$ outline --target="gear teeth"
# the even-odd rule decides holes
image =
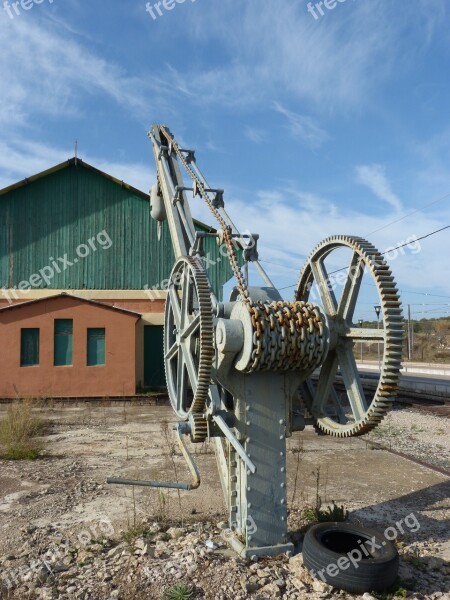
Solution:
[[[403,336],[401,303],[398,293],[398,289],[389,266],[379,251],[371,244],[362,238],[353,236],[344,236],[340,235],[327,238],[317,246],[310,255],[301,272],[296,290],[295,300],[308,301],[309,290],[313,277],[311,266],[311,261],[339,247],[346,246],[357,252],[364,260],[365,264],[375,280],[381,299],[382,310],[385,332],[383,365],[378,386],[371,404],[362,419],[349,425],[341,424],[333,421],[329,418],[318,419],[315,424],[315,429],[332,436],[341,437],[360,436],[375,428],[382,420],[391,406],[394,399],[399,380],[401,365]]]
[[[200,318],[200,326],[198,335],[200,344],[197,372],[197,383],[192,402],[188,410],[178,409],[176,393],[176,374],[172,373],[172,368],[165,359],[165,366],[167,385],[170,400],[173,408],[180,418],[185,418],[192,413],[200,414],[205,412],[211,378],[213,361],[215,352],[213,338],[213,315],[209,283],[202,264],[199,260],[193,257],[179,257],[173,268],[170,280],[174,278],[182,266],[190,271],[189,284],[195,287],[198,299]],[[168,312],[171,306],[169,296],[166,303],[166,312],[164,332],[165,337],[168,330]],[[166,339],[163,345],[166,349]]]

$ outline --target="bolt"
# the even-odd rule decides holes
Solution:
[[[250,492],[251,492],[252,488],[251,487],[247,487],[247,491]]]
[[[248,535],[247,538],[248,541],[251,541],[252,540],[252,536],[250,535]]]
[[[284,456],[284,452],[281,451],[280,454],[281,458],[282,457]]]
[[[285,487],[285,483],[281,483],[280,486],[282,488],[284,488]]]
[[[280,503],[283,505],[285,504],[285,499],[283,499],[285,498],[281,499]]]
[[[280,426],[281,425],[285,425],[285,420],[281,419],[279,421]]]
[[[251,425],[251,421],[247,421],[246,424],[247,427],[250,427]]]
[[[285,517],[283,515],[281,518],[282,523],[283,522],[285,521]]]
[[[250,443],[251,439],[249,436],[247,439],[247,443]]]
[[[253,555],[250,557],[252,562],[256,562],[258,561],[258,557],[255,555]]]
[[[251,405],[249,404],[246,405],[246,410],[249,411],[251,410]]]
[[[249,502],[247,505],[247,509],[248,507],[250,509],[252,506],[251,502],[250,504]]]
[[[286,554],[287,558],[291,558],[293,556],[293,552],[289,550],[289,551],[286,552]]]
[[[280,471],[283,473],[284,473],[286,469],[284,468],[286,467],[281,467]]]
[[[283,440],[285,436],[284,435],[280,435],[280,440]]]

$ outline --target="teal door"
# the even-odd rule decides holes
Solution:
[[[163,326],[144,326],[144,387],[148,388],[166,386],[163,354]]]

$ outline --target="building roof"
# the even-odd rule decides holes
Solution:
[[[97,174],[119,185],[123,188],[129,191],[147,201],[149,201],[149,194],[142,191],[106,173],[77,157],[73,157],[48,169],[26,178],[15,183],[0,190],[0,197],[10,192],[26,186],[47,176],[72,166],[76,167],[80,166]],[[194,223],[210,232],[215,232],[215,229],[194,218]]]
[[[87,303],[106,309],[117,311],[136,318],[140,320],[142,314],[138,312],[113,305],[107,304],[101,301],[88,299],[65,292],[42,298],[34,299],[29,301],[19,302],[0,308],[0,312],[11,310],[39,303],[67,297],[75,299],[82,302]]]

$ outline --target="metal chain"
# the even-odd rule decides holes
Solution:
[[[322,316],[316,307],[307,302],[274,302],[270,304],[259,302],[255,304],[251,298],[237,258],[231,230],[219,212],[214,206],[203,185],[192,169],[175,140],[164,126],[159,126],[160,132],[165,138],[171,149],[175,153],[193,181],[197,191],[221,226],[229,260],[242,300],[248,309],[251,316],[253,328],[253,348],[251,361],[245,372],[249,373],[260,370],[313,369],[321,364],[325,351],[324,325]]]
[[[160,131],[163,135],[185,168],[191,179],[195,182],[197,191],[207,205],[214,216],[222,227],[223,235],[223,239],[227,248],[228,256],[232,270],[237,282],[237,286],[243,300],[247,305],[252,306],[252,301],[249,295],[247,287],[240,267],[239,266],[233,242],[232,233],[229,227],[219,212],[214,206],[205,189],[202,183],[193,170],[181,151],[176,141],[164,126],[159,126]]]
[[[324,327],[322,316],[316,307],[309,303],[300,301],[294,302],[279,301],[268,304],[260,302],[253,306],[252,317],[253,333],[253,349],[250,363],[244,372],[251,373],[257,370],[266,370],[285,371],[290,369],[303,370],[312,370],[321,364],[326,350],[325,344]]]

